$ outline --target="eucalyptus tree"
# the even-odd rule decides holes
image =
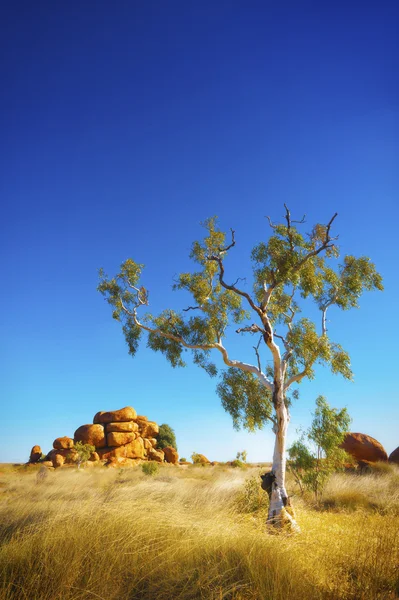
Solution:
[[[289,501],[285,485],[287,428],[289,420],[290,392],[293,385],[314,377],[316,364],[323,364],[350,380],[352,376],[349,355],[339,344],[331,340],[327,328],[327,311],[334,306],[344,310],[357,307],[359,298],[365,290],[382,289],[382,280],[369,258],[347,255],[338,263],[339,249],[331,231],[337,213],[325,224],[316,224],[309,233],[300,233],[305,220],[295,221],[285,205],[285,217],[282,223],[273,223],[269,217],[270,235],[254,247],[251,254],[253,284],[249,292],[243,278],[230,279],[225,270],[226,259],[236,247],[235,231],[231,229],[231,238],[219,229],[216,216],[203,223],[207,233],[203,240],[192,243],[190,256],[196,265],[193,271],[181,273],[175,280],[174,289],[188,292],[193,301],[180,310],[165,308],[158,316],[142,310],[149,306],[149,290],[140,282],[143,266],[130,258],[122,264],[119,273],[110,279],[101,269],[99,289],[113,309],[113,318],[121,322],[130,354],[135,356],[141,336],[147,333],[147,346],[155,351],[163,353],[173,367],[184,366],[183,353],[185,349],[191,350],[193,361],[211,376],[217,375],[217,367],[211,359],[216,351],[227,367],[222,373],[217,390],[224,408],[231,414],[235,428],[241,425],[250,430],[262,427],[268,420],[272,423],[275,441],[269,493],[270,497],[268,523],[277,527],[288,520],[293,528],[297,528],[294,516],[288,510]],[[241,337],[244,360],[232,357],[228,344],[232,327]],[[300,315],[308,300],[314,301],[320,315],[317,321]],[[245,344],[249,345],[254,358],[253,362],[247,362]]]

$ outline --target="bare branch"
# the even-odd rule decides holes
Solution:
[[[183,308],[183,312],[187,312],[191,310],[203,310],[202,307],[203,306],[190,306],[188,307],[184,309]]]
[[[265,332],[264,330],[257,325],[256,324],[252,324],[252,325],[246,327],[240,328],[236,330],[236,333],[243,333],[248,332],[252,334],[256,333],[260,333],[264,334]]]
[[[287,226],[289,230],[290,228],[292,223],[302,224],[305,223],[306,213],[299,222],[299,220],[293,220],[292,221],[290,212],[286,204],[284,202],[284,206],[286,210],[286,214],[285,217],[287,221]]]
[[[288,343],[286,339],[282,336],[277,334],[275,330],[273,333],[274,338],[275,337],[281,339],[286,347],[287,347]]]
[[[272,222],[270,217],[268,216],[265,217],[268,219],[269,224],[272,229],[276,229],[277,225],[273,224],[273,222]]]
[[[259,352],[259,347],[262,340],[262,337],[260,337],[257,346],[253,347],[255,351],[257,359],[258,367],[259,371],[261,371],[261,364]]]
[[[232,241],[227,247],[223,248],[218,248],[219,253],[221,254],[226,252],[230,249],[235,246],[235,229],[234,231],[231,227]]]
[[[246,282],[246,278],[237,278],[237,280],[231,285],[235,286],[236,286],[236,285],[239,281],[243,281]]]

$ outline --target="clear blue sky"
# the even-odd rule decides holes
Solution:
[[[215,381],[193,365],[177,371],[143,346],[134,360],[130,359],[119,327],[96,288],[99,266],[111,273],[129,256],[147,265],[143,282],[150,290],[153,311],[180,303],[170,286],[175,273],[187,269],[190,243],[201,235],[200,221],[217,213],[223,227],[236,229],[237,246],[229,263],[231,280],[247,275],[250,248],[268,234],[266,215],[280,219],[285,201],[300,218],[306,212],[309,229],[315,221],[326,221],[338,210],[335,232],[339,233],[342,252],[370,255],[384,278],[385,292],[365,295],[357,312],[330,311],[330,335],[351,353],[356,382],[350,383],[319,368],[315,381],[301,385],[301,399],[292,407],[291,440],[298,425],[308,425],[316,396],[324,393],[333,406],[347,406],[353,418],[353,429],[375,436],[390,452],[399,445],[397,375],[398,221],[399,58],[397,3],[244,2],[243,1],[98,2],[3,2],[0,15],[1,247],[1,461],[25,461],[33,443],[48,451],[55,436],[72,435],[79,425],[91,422],[95,412],[131,405],[150,418],[175,428],[181,456],[201,451],[211,459],[228,460],[245,447],[251,460],[271,460],[273,436],[267,429],[255,435],[235,432],[215,393]]]

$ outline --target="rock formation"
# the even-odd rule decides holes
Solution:
[[[388,460],[390,461],[388,462],[394,463],[399,465],[399,447],[398,447],[390,454]]]
[[[100,411],[94,416],[93,424],[86,424],[81,426],[75,431],[73,439],[66,436],[57,438],[53,441],[53,449],[46,455],[46,460],[51,462],[55,469],[67,464],[77,463],[80,457],[74,447],[77,442],[94,446],[95,450],[88,459],[91,464],[101,461],[110,466],[124,466],[137,464],[144,460],[153,460],[159,462],[168,462],[172,464],[178,464],[178,453],[172,446],[161,450],[156,448],[159,428],[156,422],[150,421],[144,416],[137,414],[133,407],[127,407],[113,411]],[[31,453],[30,463],[38,462],[41,456],[41,450],[40,446],[33,446]]]
[[[388,455],[382,445],[375,439],[365,434],[359,433],[347,433],[340,447],[353,457],[356,461],[361,462],[371,463],[379,461],[384,461],[385,463],[388,459]]]
[[[40,460],[42,453],[41,447],[37,445],[36,445],[32,447],[32,449],[30,455],[29,463],[36,463]]]
[[[211,463],[208,458],[201,454],[195,453],[195,459],[193,459],[194,464],[211,464]]]
[[[176,449],[171,446],[168,446],[162,449],[165,456],[166,461],[173,464],[177,464],[179,460],[179,457],[177,452]]]

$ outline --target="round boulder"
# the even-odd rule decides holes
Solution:
[[[94,446],[97,448],[101,448],[106,446],[106,442],[104,428],[101,424],[87,424],[81,426],[75,431],[74,438],[75,443],[79,441],[85,444],[89,444]]]
[[[101,411],[96,414],[93,421],[94,424],[104,424],[116,422],[125,422],[135,420],[137,416],[136,410],[132,407],[128,406],[121,409],[113,411]]]
[[[389,456],[389,462],[397,464],[399,464],[399,448],[398,446]]]
[[[157,423],[152,421],[145,420],[141,420],[137,419],[137,421],[142,437],[147,438],[154,438],[159,432],[159,427]]]
[[[196,453],[195,458],[195,460],[193,460],[194,464],[211,464],[211,462],[204,455]]]
[[[63,466],[65,459],[61,454],[54,454],[52,457],[52,464],[55,469]]]
[[[165,461],[172,464],[177,464],[179,459],[179,457],[178,453],[175,448],[172,447],[172,446],[168,446],[162,449],[164,453],[165,457]]]
[[[42,451],[40,446],[36,445],[34,447],[33,445],[30,455],[29,463],[37,463],[40,459],[42,455]]]
[[[60,437],[55,439],[53,443],[53,448],[56,449],[69,449],[73,448],[74,443],[73,439],[70,438],[66,436],[62,437]]]
[[[375,462],[388,460],[388,456],[382,445],[376,440],[370,436],[360,433],[347,433],[340,447],[355,459],[358,461]]]
[[[152,460],[160,463],[164,462],[165,456],[163,450],[155,450],[154,448],[150,448],[148,451],[148,456],[149,460]]]

